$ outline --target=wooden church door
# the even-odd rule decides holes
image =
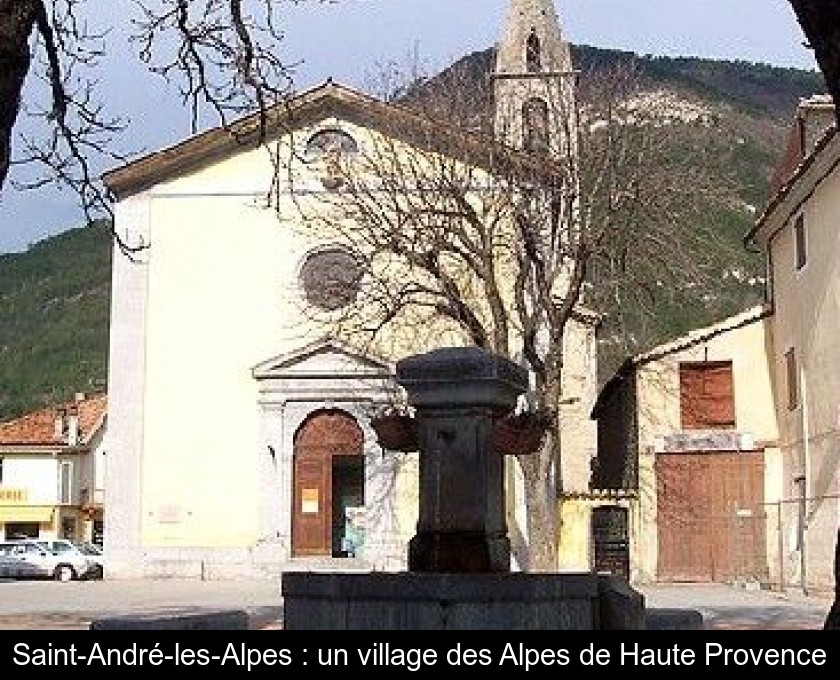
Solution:
[[[338,456],[363,456],[363,433],[353,417],[340,410],[323,410],[312,414],[296,433],[294,447],[294,483],[292,517],[292,556],[329,556],[333,554],[333,528],[335,524],[333,514],[333,459]]]

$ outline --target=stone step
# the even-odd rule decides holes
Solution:
[[[315,572],[348,573],[368,572],[373,571],[372,566],[366,560],[359,558],[304,557],[291,559],[283,565],[283,572]]]

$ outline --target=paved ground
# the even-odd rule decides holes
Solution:
[[[276,629],[281,627],[282,601],[277,584],[263,581],[212,582],[168,580],[146,581],[113,581],[61,583],[51,582],[0,582],[0,630],[42,629],[88,629],[92,620],[130,614],[148,615],[234,609],[248,611],[252,629]],[[827,595],[807,597],[793,590],[783,593],[704,584],[641,586],[637,588],[645,596],[647,607],[695,609],[703,614],[705,627],[709,629],[821,629],[832,600]]]
[[[277,584],[261,581],[212,581],[160,579],[156,580],[95,581],[64,583],[45,581],[0,582],[0,629],[87,629],[93,620],[115,616],[195,612],[214,610],[244,610],[249,613],[252,628],[277,628],[282,610],[282,601]]]
[[[753,590],[719,584],[693,584],[689,585],[669,585],[641,586],[637,588],[645,597],[647,607],[668,608],[685,608],[698,610],[703,616],[705,629],[741,630],[774,630],[821,629],[832,603],[832,597],[826,593],[807,596],[796,590],[789,590],[783,593],[773,591]]]

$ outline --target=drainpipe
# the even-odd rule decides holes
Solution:
[[[780,592],[784,593],[786,590],[785,552],[784,537],[784,528],[782,510],[782,502],[781,500],[776,503],[777,546],[778,554],[778,563],[780,587]]]
[[[797,540],[799,545],[800,559],[800,581],[801,589],[804,595],[808,595],[806,568],[806,550],[805,543],[806,533],[805,524],[807,520],[806,495],[806,478],[805,474],[799,474],[794,477],[794,481],[798,488],[798,536]]]
[[[808,586],[806,566],[807,503],[807,486],[810,464],[810,442],[808,396],[806,373],[803,364],[800,364],[801,409],[802,429],[802,450],[801,473],[795,480],[799,485],[799,525],[801,589],[804,595],[808,595]]]

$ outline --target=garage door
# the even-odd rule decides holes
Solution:
[[[763,456],[762,452],[712,453],[693,453],[658,453],[655,466],[657,487],[658,580],[668,582],[702,582],[765,581],[768,575],[766,549],[766,523],[763,503],[764,493],[764,475]]]

